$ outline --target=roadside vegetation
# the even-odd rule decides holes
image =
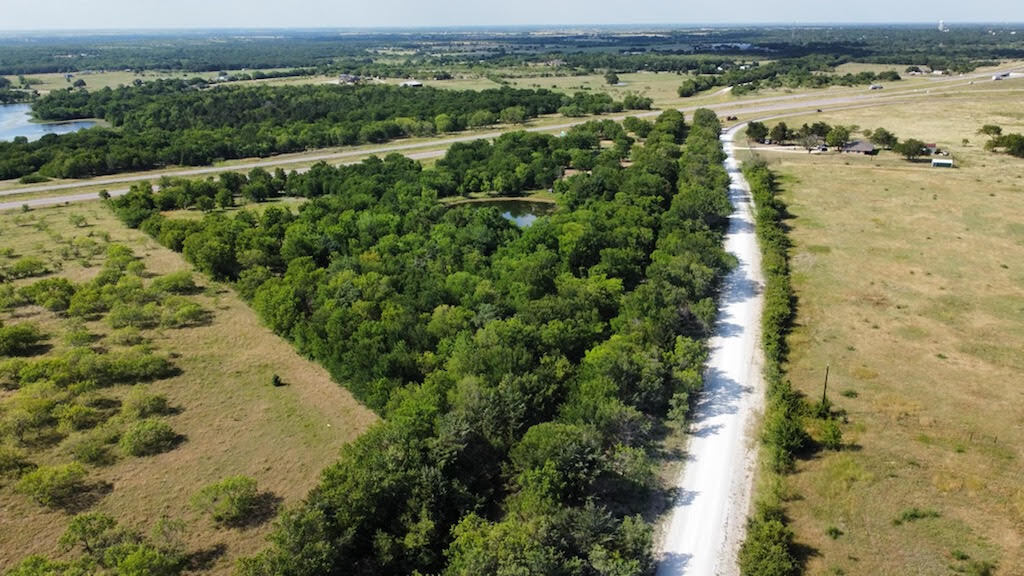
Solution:
[[[912,133],[951,152],[960,168],[954,171],[926,168],[887,154],[876,156],[778,154],[757,150],[779,176],[779,189],[788,206],[791,280],[799,300],[793,331],[788,337],[784,377],[807,404],[800,413],[805,440],[785,477],[765,473],[758,494],[779,504],[784,527],[792,532],[792,557],[810,573],[898,573],[917,571],[992,574],[1013,573],[1023,561],[1014,537],[1023,521],[1018,477],[1021,440],[1013,424],[1021,412],[1012,407],[1021,366],[1013,352],[1022,340],[1019,303],[1024,285],[1012,261],[1024,245],[1015,216],[1022,207],[1018,183],[1024,172],[1014,157],[990,154],[974,135],[979,125],[1000,125],[1011,134],[1024,128],[1010,104],[1020,98],[1016,92],[991,91],[958,98],[806,117],[836,125],[886,126],[894,133]],[[827,412],[820,406],[825,369],[829,369]],[[932,115],[952,105],[962,112],[956,116]]]

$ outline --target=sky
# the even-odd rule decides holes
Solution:
[[[1024,22],[1024,3],[1020,0],[860,0],[853,2],[826,0],[418,0],[0,0],[0,30],[227,28],[276,28],[415,27],[609,24],[638,24],[837,23],[936,22],[944,19],[949,26],[959,22]]]

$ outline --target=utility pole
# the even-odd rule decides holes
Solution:
[[[827,400],[827,390],[830,366],[827,363],[826,370],[824,382],[823,393],[821,405],[825,407]]]

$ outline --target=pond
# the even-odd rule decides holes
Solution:
[[[497,208],[501,213],[502,217],[513,222],[522,229],[530,226],[540,217],[552,213],[557,206],[552,203],[531,201],[526,199],[520,200],[505,199],[472,203],[476,206]]]
[[[11,141],[21,135],[32,141],[37,140],[46,134],[52,133],[57,134],[64,134],[95,126],[96,122],[92,121],[77,121],[54,123],[33,123],[30,116],[31,108],[30,104],[6,104],[0,106],[0,141]]]

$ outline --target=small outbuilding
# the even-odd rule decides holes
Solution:
[[[939,167],[940,168],[954,168],[954,163],[952,158],[932,158],[931,164],[933,168]]]
[[[419,81],[415,80],[406,80],[399,85],[402,87],[422,87],[423,83]]]
[[[872,155],[877,153],[877,150],[871,142],[859,140],[848,143],[843,149],[843,152],[867,155]]]

